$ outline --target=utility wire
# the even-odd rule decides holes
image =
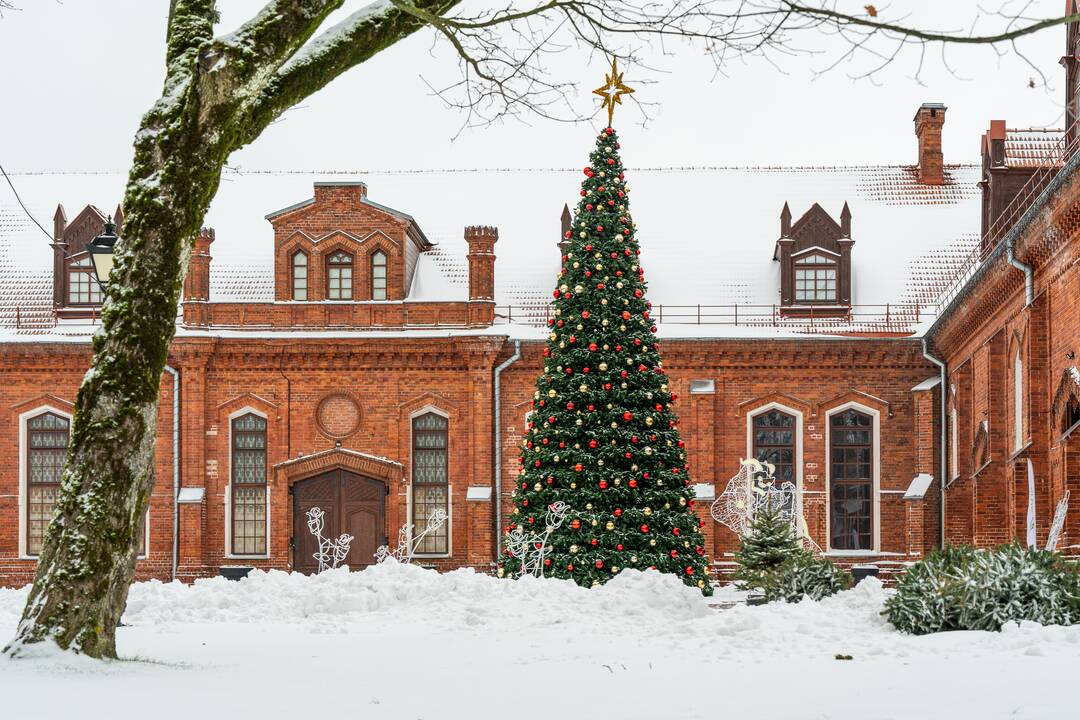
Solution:
[[[4,169],[0,164],[0,172],[10,187],[16,199],[24,212],[35,225],[48,237],[50,241],[54,240],[53,236],[38,222],[30,212],[22,200],[10,178]]]

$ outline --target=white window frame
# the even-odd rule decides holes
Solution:
[[[842,557],[849,556],[855,557],[880,554],[880,525],[881,521],[880,456],[881,443],[880,422],[880,411],[856,401],[851,401],[826,411],[825,418],[825,508],[826,551],[829,555]],[[867,550],[842,550],[833,549],[831,543],[831,416],[852,409],[871,416],[872,422],[873,441],[872,446],[872,482],[871,491],[872,513],[872,548]]]
[[[447,419],[447,551],[443,553],[416,553],[413,557],[419,559],[442,559],[452,557],[453,553],[453,486],[450,480],[450,431],[453,424],[449,413],[433,405],[426,405],[411,413],[408,419],[409,423],[408,490],[406,494],[407,523],[410,528],[409,539],[411,543],[414,523],[413,512],[413,494],[414,490],[413,475],[414,462],[413,455],[415,448],[413,434],[413,422],[415,418],[429,413],[433,413]]]
[[[1014,437],[1013,449],[1016,453],[1023,448],[1024,444],[1023,422],[1024,418],[1024,366],[1020,348],[1018,347],[1014,356],[1013,369],[1013,425]]]
[[[753,419],[757,416],[774,409],[793,416],[795,420],[795,473],[795,483],[797,491],[797,510],[799,514],[803,515],[803,412],[792,407],[778,402],[770,402],[770,403],[748,410],[746,414],[746,459],[753,458]]]
[[[227,418],[227,458],[226,463],[227,481],[224,494],[225,520],[224,547],[224,558],[229,559],[249,560],[256,559],[269,559],[271,554],[271,510],[270,455],[270,422],[266,413],[250,406],[246,406],[229,414]],[[266,552],[262,554],[233,554],[232,549],[232,509],[231,505],[232,491],[232,468],[233,450],[232,423],[235,418],[251,413],[264,419],[267,423],[267,446],[266,450],[267,464],[267,477],[265,498],[266,528]]]
[[[27,541],[27,508],[29,500],[29,461],[27,447],[27,426],[30,419],[47,412],[53,413],[69,421],[69,444],[71,427],[73,423],[73,413],[57,408],[55,405],[43,404],[18,415],[18,441],[19,445],[18,466],[18,551],[19,559],[28,560],[37,560],[40,556],[28,554]]]

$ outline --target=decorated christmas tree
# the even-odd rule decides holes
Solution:
[[[544,576],[570,578],[587,587],[604,582],[625,568],[652,568],[676,575],[710,595],[702,525],[694,512],[694,495],[674,407],[675,398],[663,369],[646,290],[636,229],[629,211],[629,194],[615,131],[610,126],[601,132],[584,173],[577,212],[563,244],[565,250],[554,296],[550,332],[523,443],[511,520],[505,532],[539,538],[544,534],[553,503],[565,503],[563,521],[548,534],[541,550],[539,541],[525,544],[525,552],[541,552]],[[507,549],[499,573],[514,576],[521,572],[523,559]],[[620,80],[614,69],[608,83]],[[521,543],[507,543],[521,552]]]

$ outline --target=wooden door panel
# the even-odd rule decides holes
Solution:
[[[346,562],[351,569],[358,569],[374,563],[374,554],[378,546],[382,544],[382,528],[380,516],[373,508],[358,506],[348,509],[344,522],[345,532],[351,533],[354,537]]]
[[[320,507],[325,514],[323,535],[327,537],[336,537],[338,533],[339,503],[339,484],[336,471],[333,471],[299,482],[293,486],[294,500],[294,518],[293,529],[294,551],[294,569],[306,573],[316,572],[318,565],[313,555],[318,551],[318,544],[315,538],[309,531],[307,523],[307,512],[314,507]]]
[[[293,539],[294,543],[293,568],[298,572],[311,573],[317,571],[317,562],[313,557],[318,548],[316,539],[308,530],[306,512],[313,507],[320,507],[325,513],[323,536],[334,540],[342,533],[352,534],[354,539],[345,562],[353,569],[361,569],[374,562],[374,553],[378,546],[385,543],[385,487],[381,482],[346,471],[336,469],[293,485],[294,507]]]

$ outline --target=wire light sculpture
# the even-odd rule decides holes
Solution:
[[[440,529],[448,520],[448,515],[445,509],[440,508],[433,511],[428,517],[423,531],[418,534],[414,535],[415,524],[407,523],[399,529],[397,546],[392,550],[386,545],[380,546],[374,554],[377,563],[382,563],[390,559],[406,564],[411,563],[418,549],[425,538]]]
[[[776,512],[790,524],[793,533],[807,549],[815,553],[820,553],[820,547],[811,539],[806,521],[801,512],[801,500],[797,486],[789,481],[778,483],[774,476],[775,468],[773,464],[751,458],[740,461],[740,470],[729,482],[726,488],[711,505],[710,514],[715,521],[733,530],[740,538],[748,535],[755,515],[764,510]]]
[[[1062,498],[1057,505],[1049,533],[1046,548],[1049,551],[1055,551],[1063,529],[1069,502],[1070,493],[1067,489]]]
[[[328,569],[337,568],[347,557],[354,537],[346,533],[341,534],[335,541],[323,536],[323,531],[325,524],[325,512],[319,507],[313,507],[306,512],[309,531],[316,539],[319,549],[313,554],[313,558],[318,562],[318,574]]]
[[[545,529],[543,533],[529,534],[519,525],[505,537],[504,544],[509,554],[520,559],[520,564],[516,577],[528,575],[543,577],[546,559],[551,551],[548,541],[552,533],[561,526],[570,511],[570,507],[562,501],[557,501],[549,506],[545,516]]]

